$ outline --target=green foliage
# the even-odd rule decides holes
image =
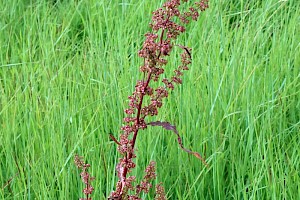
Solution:
[[[75,152],[84,156],[91,165],[90,173],[97,178],[94,182],[94,199],[105,199],[113,189],[115,182],[115,166],[118,157],[115,143],[109,140],[109,133],[118,134],[122,122],[124,106],[139,76],[138,69],[142,61],[137,56],[151,17],[151,12],[162,4],[158,1],[121,0],[117,1],[91,0],[55,1],[11,0],[10,4],[0,1],[0,199],[77,199],[81,194],[82,187],[73,160]],[[186,147],[204,154],[211,167],[207,170],[199,160],[187,154],[178,147],[175,135],[156,127],[151,127],[138,136],[137,153],[147,155],[137,158],[138,171],[144,169],[151,158],[157,162],[158,182],[163,181],[169,199],[297,199],[300,195],[300,176],[297,170],[300,164],[300,80],[299,21],[300,5],[297,0],[235,1],[221,1],[211,0],[209,9],[203,13],[198,22],[190,25],[181,43],[192,47],[193,63],[183,80],[183,85],[169,97],[157,120],[169,121],[176,125],[183,138]],[[177,64],[176,53],[174,53],[174,61],[169,64]]]

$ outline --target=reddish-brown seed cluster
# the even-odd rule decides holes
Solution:
[[[168,90],[173,90],[175,84],[182,84],[182,79],[183,71],[189,69],[188,66],[191,62],[191,48],[172,43],[181,34],[186,31],[185,25],[192,20],[197,20],[199,16],[199,12],[208,8],[208,0],[202,0],[196,3],[185,12],[180,12],[179,8],[180,4],[189,0],[170,0],[163,4],[163,7],[153,12],[152,22],[149,24],[153,32],[145,33],[145,40],[141,49],[138,53],[139,57],[143,58],[144,62],[140,68],[140,72],[144,73],[144,79],[137,81],[134,92],[128,97],[129,101],[128,108],[124,111],[127,116],[123,119],[125,124],[120,128],[123,132],[118,143],[118,150],[123,157],[120,158],[116,168],[119,180],[117,183],[115,191],[110,194],[110,199],[141,199],[138,197],[141,192],[148,193],[152,186],[150,182],[156,177],[155,171],[154,162],[150,163],[146,170],[146,174],[142,182],[134,187],[135,177],[128,175],[136,165],[132,159],[136,157],[135,152],[135,144],[137,135],[139,130],[147,128],[147,124],[145,120],[146,116],[154,116],[158,114],[158,110],[162,107],[164,98],[168,97],[169,93]],[[174,75],[169,78],[161,78],[161,75],[165,72],[164,68],[168,63],[166,57],[170,56],[171,50],[176,47],[182,48],[183,52],[181,55],[181,65],[174,70]],[[156,199],[166,199],[163,187],[160,183],[156,188]],[[162,81],[162,85],[154,89],[150,83],[152,79],[155,82]],[[181,24],[175,22],[174,18],[178,18]]]
[[[84,163],[83,159],[84,158],[77,155],[75,155],[74,161],[76,166],[83,171],[80,173],[81,179],[82,177],[82,181],[85,185],[85,189],[84,187],[83,192],[84,193],[86,197],[84,198],[80,198],[80,200],[91,200],[91,197],[88,196],[91,195],[94,189],[91,184],[91,183],[95,178],[91,176],[88,172],[88,168],[90,167],[90,164],[88,164]]]
[[[144,193],[148,193],[153,184],[149,183],[156,178],[155,167],[155,162],[153,161],[151,161],[149,165],[147,167],[145,171],[146,174],[145,175],[143,179],[140,184],[136,186],[136,193],[137,195],[141,193],[143,191]]]
[[[162,185],[162,183],[158,183],[160,184],[156,185],[156,193],[155,200],[167,200],[164,188]]]

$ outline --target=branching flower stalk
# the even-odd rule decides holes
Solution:
[[[94,179],[94,177],[93,177],[89,174],[88,169],[90,166],[90,164],[88,164],[84,163],[83,158],[83,157],[76,155],[75,156],[74,161],[76,166],[83,171],[80,173],[81,179],[82,177],[82,181],[85,185],[85,189],[84,187],[83,192],[85,194],[85,198],[80,198],[80,200],[92,200],[92,198],[90,196],[92,193],[94,189],[91,184],[91,183]]]
[[[138,52],[138,56],[143,58],[144,62],[140,69],[144,76],[143,80],[138,80],[135,87],[135,91],[128,97],[129,101],[129,107],[124,111],[127,115],[124,119],[124,124],[121,128],[122,132],[119,141],[111,135],[111,139],[115,141],[118,146],[118,150],[122,156],[119,161],[116,167],[117,173],[119,179],[116,186],[116,190],[112,192],[108,199],[118,199],[122,200],[133,199],[139,199],[141,192],[148,193],[152,186],[150,182],[156,178],[154,162],[152,161],[145,171],[145,175],[141,183],[134,186],[135,176],[129,175],[136,166],[133,160],[136,156],[135,151],[135,146],[137,137],[140,130],[146,129],[148,125],[157,126],[161,126],[166,129],[171,130],[178,136],[178,142],[183,150],[194,155],[198,158],[207,166],[207,164],[200,154],[184,148],[182,144],[181,139],[175,127],[166,122],[151,122],[147,123],[145,120],[147,116],[156,116],[158,113],[158,109],[162,107],[164,98],[168,97],[169,91],[174,89],[174,85],[182,83],[182,76],[184,71],[189,69],[188,66],[191,62],[191,48],[174,43],[178,36],[186,31],[185,25],[193,20],[197,20],[201,11],[205,11],[208,7],[208,0],[202,0],[189,7],[189,11],[181,12],[179,9],[180,4],[188,3],[188,0],[168,0],[162,7],[153,12],[152,22],[150,24],[152,31],[145,34],[145,39],[142,49]],[[182,49],[181,60],[181,65],[174,70],[174,75],[169,78],[161,78],[161,75],[165,72],[164,68],[167,64],[167,59],[174,47],[178,47]],[[160,183],[156,188],[156,194],[155,199],[166,199],[162,185]],[[150,81],[157,82],[160,80],[164,84],[156,88],[151,87]],[[179,23],[175,23],[176,18]]]

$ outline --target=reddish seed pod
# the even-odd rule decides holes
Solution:
[[[143,74],[143,79],[137,81],[134,92],[129,97],[128,108],[124,110],[127,115],[124,119],[125,124],[121,127],[122,132],[118,146],[118,150],[123,156],[117,165],[116,169],[119,179],[116,186],[116,190],[111,193],[109,199],[138,199],[141,192],[147,193],[153,185],[149,182],[156,178],[154,163],[151,162],[145,171],[145,175],[142,181],[134,187],[135,176],[129,176],[131,169],[135,167],[134,158],[136,157],[135,150],[135,142],[139,131],[147,128],[147,124],[145,120],[147,117],[157,115],[159,109],[163,104],[163,99],[168,97],[170,91],[174,89],[174,83],[181,84],[182,80],[183,71],[188,70],[188,66],[191,62],[191,49],[181,45],[173,44],[179,35],[186,31],[186,26],[190,21],[198,19],[200,11],[204,11],[208,6],[208,0],[201,0],[195,4],[185,12],[179,12],[179,5],[189,1],[187,0],[169,0],[160,8],[153,12],[152,21],[150,24],[152,31],[145,34],[145,40],[142,46],[142,49],[138,51],[138,56],[143,58],[144,63],[140,66],[140,70]],[[174,46],[179,47],[183,50],[181,57],[181,65],[174,71],[174,75],[170,77],[164,75],[166,71],[167,63],[170,64],[166,58],[171,55],[172,50]],[[156,186],[156,200],[166,200],[163,186],[160,184]],[[153,82],[162,81],[161,85],[155,88]],[[130,190],[137,193],[128,195]]]

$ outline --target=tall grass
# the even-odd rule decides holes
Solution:
[[[115,182],[114,168],[118,158],[115,143],[109,140],[109,133],[118,134],[127,97],[133,90],[141,62],[136,53],[141,47],[144,34],[149,28],[151,12],[161,5],[162,1],[114,0],[65,1],[11,0],[10,3],[0,2],[0,185],[0,199],[78,199],[82,189],[77,170],[72,161],[75,152],[83,155],[91,165],[90,173],[97,178],[94,182],[94,199],[105,199],[113,189]],[[300,5],[297,0],[281,1],[276,0],[254,1],[211,1],[209,9],[191,26],[181,42],[192,47],[193,65],[185,77],[182,86],[173,91],[157,119],[174,122],[183,136],[185,146],[205,154],[211,167],[207,169],[196,159],[181,151],[171,133],[153,127],[138,136],[137,153],[145,155],[137,158],[138,171],[144,168],[151,159],[157,160],[158,182],[163,181],[169,199],[297,199],[300,195],[300,176],[298,168],[300,164],[300,76],[299,21]],[[173,65],[177,62],[174,56]]]

